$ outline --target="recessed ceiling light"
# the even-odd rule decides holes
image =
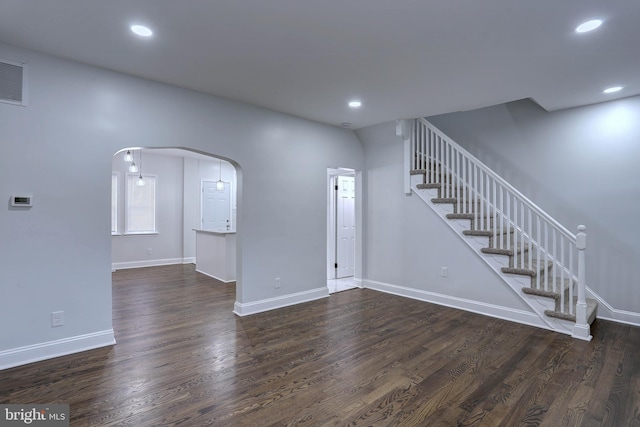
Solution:
[[[340,124],[341,127],[346,128],[347,128],[347,129],[351,127],[351,123],[349,122],[344,122]]]
[[[131,31],[140,36],[145,37],[149,37],[153,34],[152,30],[145,26],[141,25],[133,25],[130,27]]]
[[[590,32],[600,27],[603,21],[599,19],[594,19],[582,23],[575,28],[575,31],[578,33]]]
[[[603,89],[603,93],[609,94],[621,91],[624,88],[621,86],[613,86],[615,87],[610,87],[604,90]]]
[[[353,108],[357,108],[361,107],[362,104],[361,101],[357,100],[353,100],[348,103],[349,107]]]

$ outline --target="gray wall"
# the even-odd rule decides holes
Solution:
[[[587,285],[615,309],[640,313],[640,221],[640,96],[601,104],[549,113],[530,101],[525,100],[467,112],[455,113],[427,118],[437,127],[490,167],[499,173],[529,198],[574,233],[579,224],[587,225]]]
[[[12,326],[0,328],[0,351],[111,329],[111,267],[110,192],[112,156],[119,149],[132,146],[153,147],[185,147],[229,158],[238,169],[238,223],[240,260],[237,301],[244,303],[326,287],[326,167],[339,166],[362,170],[363,147],[351,131],[75,63],[0,44],[0,58],[28,64],[28,107],[0,104],[0,127],[3,139],[0,148],[0,195],[7,203],[0,211],[0,283],[3,289],[0,324]],[[33,193],[35,206],[27,211],[8,209],[8,200],[11,193]],[[65,327],[50,328],[51,311],[65,310]],[[274,277],[281,277],[281,289],[273,289]]]
[[[390,122],[357,130],[357,134],[363,143],[365,156],[364,186],[364,205],[363,244],[366,249],[363,261],[363,279],[431,292],[455,298],[461,298],[488,304],[526,311],[530,310],[513,291],[499,279],[451,229],[416,195],[405,195],[403,191],[403,143],[395,134],[395,122]],[[448,266],[448,278],[440,277],[440,268]]]

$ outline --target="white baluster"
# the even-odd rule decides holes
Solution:
[[[484,189],[484,178],[483,171],[478,167],[478,182],[479,196],[474,203],[474,210],[479,216],[479,223],[482,227],[484,220],[484,211],[483,207]]]
[[[545,267],[548,262],[549,252],[549,237],[548,228],[549,224],[545,221],[544,227],[545,241],[544,246],[545,252],[544,261],[543,265],[545,265]],[[549,290],[549,281],[547,276],[545,276],[544,288],[546,292],[547,291]]]
[[[505,190],[501,184],[499,188],[500,190],[500,225],[499,223],[500,229],[499,231],[501,236],[503,236],[504,230],[504,204]],[[503,240],[502,237],[501,237],[499,241],[499,247],[500,249],[504,249],[506,245],[505,245]]]
[[[527,207],[528,227],[528,235],[527,250],[528,264],[533,270],[532,255],[533,250],[532,245],[533,234],[532,227],[532,211],[528,208]],[[535,276],[537,277],[540,275],[538,274]],[[535,270],[538,271],[540,270]]]
[[[507,236],[509,235],[509,230],[511,226],[512,221],[511,220],[511,206],[510,208],[511,194],[507,191],[509,190],[505,189],[506,197],[507,195],[506,214],[506,227],[507,227],[505,231]],[[506,238],[506,249],[509,250],[511,249],[511,240],[508,236],[508,238]],[[515,266],[515,257],[514,259],[514,268]]]
[[[536,229],[537,233],[536,234],[537,241],[536,248],[536,261],[537,261],[536,265],[537,271],[540,271],[540,265],[541,259],[540,247],[542,243],[542,233],[539,215],[536,215]],[[541,281],[539,273],[536,277],[536,289],[541,289]]]
[[[435,165],[436,161],[435,152],[435,146],[434,133],[430,131],[428,136],[430,149],[429,164],[429,172],[430,178],[429,182],[431,183],[435,182]]]
[[[565,270],[564,268],[565,264],[565,247],[564,243],[565,241],[565,237],[561,235],[560,246],[560,265],[561,263],[560,272],[561,272],[560,277],[560,281],[559,288],[560,286],[561,304],[561,312],[565,313],[565,294],[564,290]],[[555,276],[554,279],[555,281]]]
[[[413,140],[411,143],[411,148],[413,151],[411,154],[411,169],[420,169],[420,152],[419,154],[420,149],[418,148],[420,145],[420,129],[423,125],[417,122],[413,128]]]
[[[469,191],[469,186],[467,180],[467,172],[466,174],[468,162],[466,156],[462,152],[462,166],[461,175],[462,183],[464,190],[464,192],[460,198],[461,204],[459,208],[459,212],[463,212],[466,199],[467,199]]]
[[[477,192],[475,197],[470,204],[470,208],[474,214],[478,219],[478,224],[481,224],[483,220],[483,216],[481,207],[482,187],[482,170],[477,166],[474,176],[476,182],[476,186]]]
[[[556,269],[557,259],[557,240],[556,230],[555,226],[552,230],[552,247],[550,251],[550,255],[552,258],[552,263],[551,278],[553,279],[552,284],[552,288],[553,292],[558,292],[557,285],[557,281],[556,283],[555,277],[557,277]],[[547,271],[549,270],[544,270]]]
[[[461,205],[462,195],[461,170],[461,154],[456,149],[456,166],[457,164],[456,171],[456,183],[457,205],[457,212],[461,212]]]
[[[416,149],[419,153],[420,142],[424,137],[423,133],[424,131],[424,127],[421,123],[417,125],[416,133],[417,131]],[[421,169],[422,167],[422,160],[421,156],[418,155],[417,159],[416,160],[416,169]]]
[[[522,201],[520,204],[521,208],[521,212],[520,231],[519,235],[520,237],[520,253],[521,265],[523,269],[524,267],[524,250],[525,228],[525,209],[524,204]],[[529,263],[529,269],[532,269],[532,267]]]
[[[449,146],[447,140],[444,140],[443,167],[444,165],[443,181],[443,185],[444,193],[443,197],[450,197],[450,187],[449,164]]]
[[[468,175],[469,191],[466,197],[466,202],[463,208],[465,213],[469,213],[470,209],[469,208],[471,201],[475,196],[474,173],[474,165],[471,159],[469,159],[468,164],[468,172],[467,170]]]
[[[421,153],[422,151],[421,160],[421,169],[427,169],[428,154],[427,149],[427,138],[429,131],[427,128],[425,133],[424,129],[420,139],[421,143]]]
[[[573,258],[574,248],[569,241],[569,265],[568,263],[569,270],[568,274],[569,278],[569,301],[571,301],[570,308],[570,314],[574,314],[574,307],[573,303],[574,297],[574,288],[573,283],[574,271]]]
[[[493,219],[491,225],[492,230],[493,228],[493,238],[494,246],[497,247],[497,222],[496,222],[498,217],[497,208],[497,203],[496,182],[494,178],[492,181],[493,204],[492,215],[493,213]]]
[[[491,204],[492,206],[491,199],[491,185],[490,176],[485,172],[485,204],[486,210],[485,221],[483,225],[483,230],[490,230],[490,222]]]
[[[441,139],[439,135],[436,135],[435,139],[436,155],[436,165],[439,169],[437,174],[436,172],[436,180],[433,182],[441,183],[441,178],[442,164],[440,158]]]

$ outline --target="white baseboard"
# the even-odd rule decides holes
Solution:
[[[196,262],[196,257],[186,257],[182,259],[182,263],[185,264],[195,264]]]
[[[137,268],[159,266],[179,264],[184,264],[189,262],[185,262],[186,259],[180,258],[171,258],[167,259],[145,260],[138,261],[124,262],[120,262],[112,263],[112,270],[128,269]],[[195,258],[193,262],[195,263]]]
[[[290,294],[279,297],[272,298],[246,303],[235,302],[233,312],[239,316],[245,316],[262,312],[276,309],[298,304],[324,298],[329,297],[328,288],[324,287],[307,291]]]
[[[380,282],[365,279],[363,282],[364,288],[378,291],[422,301],[488,316],[549,330],[550,329],[546,322],[542,321],[536,313],[472,300],[411,288]]]
[[[80,352],[116,344],[113,328],[105,331],[71,337],[54,341],[46,342],[8,350],[0,351],[0,370],[6,369],[31,363]]]
[[[225,280],[214,275],[207,273],[196,268],[196,270],[195,271],[202,274],[215,279],[221,282],[225,283],[229,283],[237,281],[235,279],[231,280]]]
[[[591,289],[587,286],[587,297],[595,299],[598,303],[597,318],[600,319],[636,326],[640,326],[640,313],[616,309],[610,305]]]

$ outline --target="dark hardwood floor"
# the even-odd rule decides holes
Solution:
[[[330,298],[242,318],[232,314],[236,286],[221,283],[195,272],[192,264],[119,271],[113,274],[114,327],[118,345],[0,371],[0,403],[70,403],[72,426],[130,425],[135,426],[344,426],[640,426],[640,328],[598,320],[593,327],[593,342],[578,341],[560,334],[368,290],[359,289],[333,294]]]

